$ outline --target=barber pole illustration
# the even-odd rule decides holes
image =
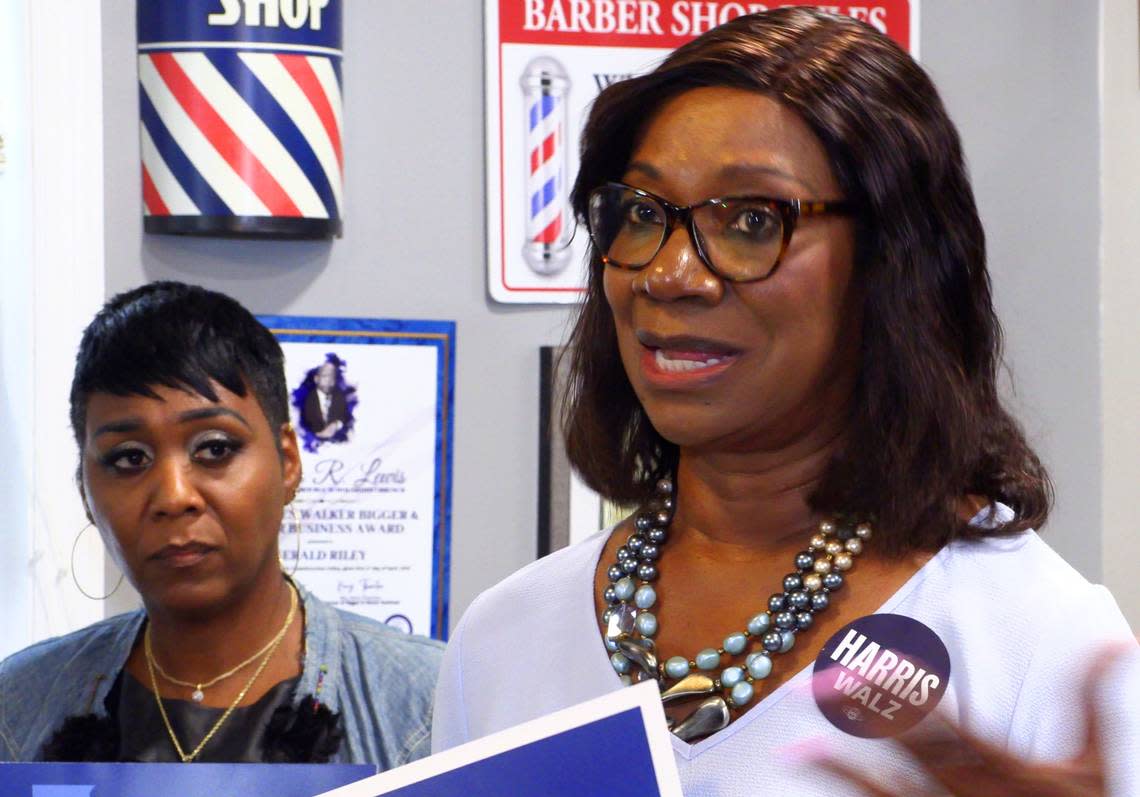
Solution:
[[[153,233],[292,238],[325,238],[341,235],[343,191],[342,102],[342,0],[137,0],[141,167],[145,231]]]
[[[548,57],[538,57],[528,64],[520,79],[525,109],[527,160],[526,194],[529,198],[523,258],[531,269],[538,274],[554,274],[564,269],[573,256],[569,246],[571,237],[569,221],[571,217],[566,194],[566,172],[565,137],[568,118],[566,100],[571,85],[566,71],[558,61]]]
[[[488,294],[494,301],[508,303],[577,303],[583,298],[590,276],[588,234],[574,234],[576,220],[568,210],[568,195],[578,170],[579,136],[595,98],[610,85],[653,69],[672,51],[714,27],[762,6],[819,5],[818,0],[782,0],[770,3],[680,0],[484,0],[485,137],[487,186],[486,261]],[[917,56],[920,0],[839,1],[823,4],[834,13],[846,14],[878,28]]]

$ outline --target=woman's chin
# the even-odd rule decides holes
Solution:
[[[229,591],[216,579],[205,579],[195,581],[185,580],[145,586],[140,591],[148,612],[189,616],[208,616],[220,611],[226,604]]]
[[[661,410],[649,415],[651,422],[658,433],[667,441],[682,448],[701,448],[712,445],[733,433],[723,413]]]

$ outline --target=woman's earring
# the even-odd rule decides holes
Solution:
[[[70,571],[73,581],[80,593],[89,599],[97,601],[102,601],[107,599],[114,594],[121,585],[124,577],[123,572],[120,572],[120,576],[113,589],[106,594],[100,597],[88,593],[80,584],[76,576],[75,563],[75,555],[78,545],[79,540],[84,532],[89,528],[94,526],[94,522],[88,522],[77,534],[74,539],[70,559]]]
[[[292,502],[286,505],[290,512],[293,527],[297,540],[294,565],[286,574],[291,577],[295,574],[299,566],[301,555],[301,539],[302,527]]]

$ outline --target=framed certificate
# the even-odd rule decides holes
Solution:
[[[300,443],[304,473],[297,497],[283,519],[281,549],[287,571],[324,601],[373,618],[407,632],[447,638],[455,325],[449,321],[263,316],[259,319],[278,337],[284,351],[292,420]]]

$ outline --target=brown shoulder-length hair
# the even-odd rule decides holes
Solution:
[[[784,8],[735,19],[677,49],[654,72],[611,85],[597,97],[583,132],[580,171],[570,199],[580,221],[585,219],[589,191],[602,183],[621,178],[641,131],[665,101],[693,87],[732,86],[771,96],[799,114],[823,143],[846,197],[858,206],[856,269],[864,294],[861,363],[845,447],[831,462],[809,502],[816,510],[876,518],[879,549],[887,553],[936,548],[956,537],[1012,533],[1045,523],[1053,493],[1046,471],[997,395],[996,378],[1000,362],[1001,330],[993,309],[984,240],[957,133],[929,77],[899,46],[866,24],[806,8]],[[635,396],[620,360],[611,313],[603,293],[603,264],[591,246],[588,289],[569,340],[569,394],[563,423],[569,457],[588,485],[610,500],[632,504],[650,498],[654,479],[676,467],[678,448],[657,433]],[[961,499],[969,493],[1009,505],[1015,516],[986,528],[969,527],[961,518]]]

